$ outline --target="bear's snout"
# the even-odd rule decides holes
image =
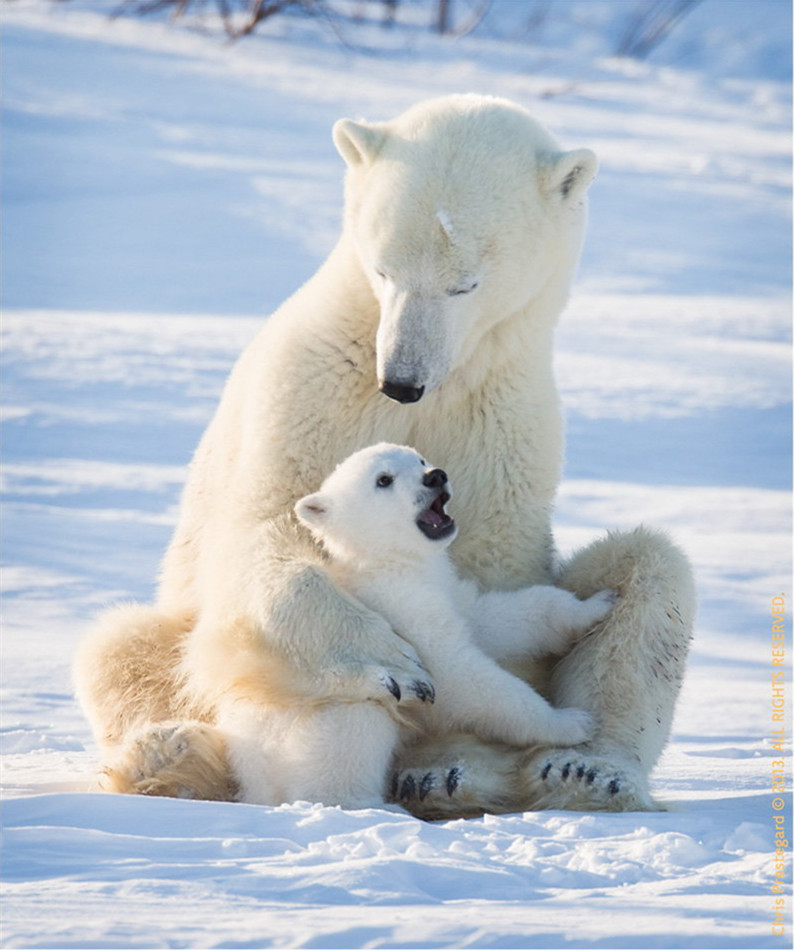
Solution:
[[[422,484],[427,487],[432,488],[439,488],[445,485],[448,481],[448,477],[444,470],[437,468],[432,468],[425,472],[422,479]]]

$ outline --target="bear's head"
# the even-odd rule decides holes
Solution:
[[[456,525],[444,508],[451,497],[451,486],[443,470],[429,466],[413,448],[381,443],[355,453],[342,462],[325,481],[318,492],[300,499],[295,506],[296,514],[333,557],[348,562],[379,564],[398,561],[423,559],[446,548],[456,536]]]
[[[347,165],[345,226],[381,309],[376,339],[378,383],[384,394],[401,402],[414,402],[443,383],[451,372],[474,357],[483,336],[498,323],[525,310],[544,293],[555,301],[551,321],[563,304],[580,252],[586,214],[584,195],[597,170],[596,157],[587,148],[564,153],[550,135],[522,108],[506,100],[474,95],[456,95],[421,103],[391,122],[369,124],[342,118],[334,126],[333,139]]]

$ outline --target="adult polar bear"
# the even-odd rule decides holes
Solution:
[[[268,707],[377,698],[388,704],[422,703],[429,678],[411,647],[378,616],[336,588],[324,572],[321,555],[291,512],[297,499],[317,488],[335,465],[359,448],[381,441],[412,445],[454,472],[463,528],[450,552],[458,570],[486,591],[557,582],[583,599],[606,587],[618,589],[622,597],[604,626],[551,667],[521,671],[557,705],[589,709],[599,723],[596,739],[578,749],[524,750],[484,745],[470,736],[418,743],[402,752],[395,775],[395,794],[420,817],[461,816],[543,807],[621,809],[654,808],[646,780],[667,738],[685,662],[694,608],[693,582],[686,559],[664,536],[641,528],[597,541],[560,567],[555,556],[549,519],[562,460],[562,422],[552,371],[553,333],[577,264],[585,222],[584,194],[596,171],[596,158],[588,150],[565,151],[519,106],[500,99],[462,94],[421,103],[389,123],[338,121],[334,143],[347,164],[345,223],[339,242],[319,271],[273,315],[237,363],[191,467],[176,533],[165,557],[157,605],[123,607],[101,618],[75,663],[77,692],[104,751],[112,789],[223,798],[233,790],[223,760],[223,737],[213,725],[218,708],[239,698]]]

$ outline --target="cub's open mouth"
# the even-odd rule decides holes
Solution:
[[[433,540],[441,539],[454,532],[456,527],[453,519],[445,512],[444,507],[450,499],[450,495],[442,490],[428,508],[419,514],[416,523],[420,530],[429,538]]]

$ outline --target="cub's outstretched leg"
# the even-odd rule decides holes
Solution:
[[[581,640],[555,666],[548,689],[556,706],[577,706],[592,713],[599,727],[593,740],[574,749],[486,749],[473,737],[458,737],[446,744],[418,745],[400,753],[393,782],[394,798],[421,818],[444,818],[545,808],[587,810],[650,810],[658,808],[648,790],[648,777],[668,737],[674,708],[684,672],[695,608],[694,584],[687,558],[661,533],[639,528],[631,532],[611,534],[581,551],[562,569],[560,582],[582,599],[609,587],[621,594],[609,617]]]

